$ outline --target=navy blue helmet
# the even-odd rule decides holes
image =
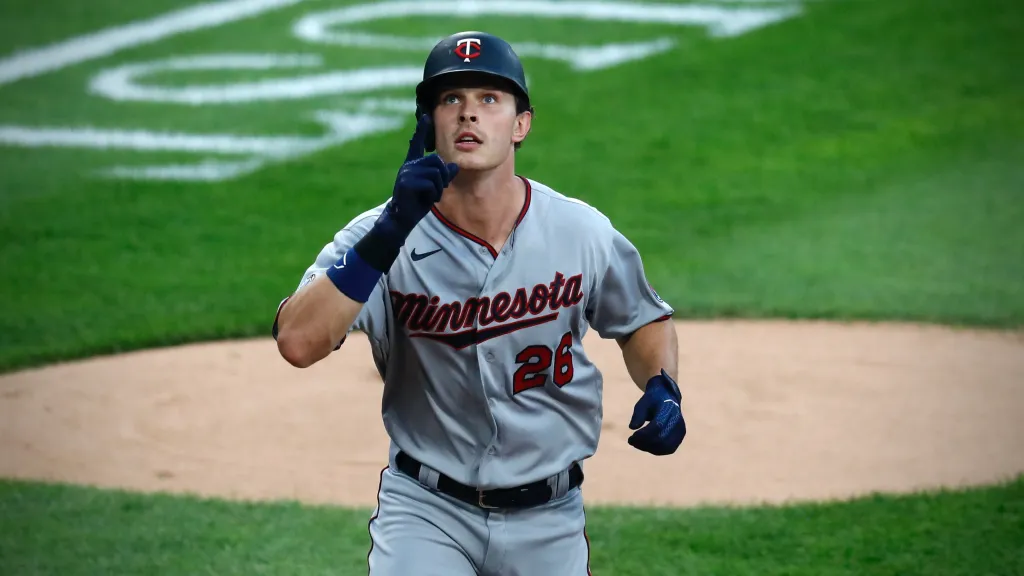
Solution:
[[[430,114],[437,103],[438,93],[446,87],[458,84],[463,81],[478,85],[482,81],[492,82],[516,95],[518,99],[518,111],[531,110],[524,69],[517,55],[509,43],[495,35],[478,31],[464,31],[452,35],[440,41],[430,52],[425,62],[422,81],[416,86],[416,119],[425,114]],[[425,150],[434,150],[433,138],[428,136]]]

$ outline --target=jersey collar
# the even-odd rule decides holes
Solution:
[[[452,231],[488,249],[489,252],[493,258],[497,258],[498,252],[486,241],[462,229],[450,221],[438,210],[436,206],[432,206],[431,211],[438,220]],[[527,213],[531,204],[532,192],[532,187],[530,181],[521,175],[516,175],[525,183],[525,194],[524,203],[520,212],[516,220],[509,238],[509,243],[514,240],[515,232]]]

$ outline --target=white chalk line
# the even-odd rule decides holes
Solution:
[[[243,136],[231,134],[196,134],[83,127],[72,128],[0,126],[0,144],[37,148],[45,147],[190,153],[245,156],[243,160],[226,160],[206,159],[194,164],[178,164],[154,166],[117,166],[99,171],[103,175],[114,177],[165,180],[213,181],[233,178],[259,169],[269,163],[283,161],[316,152],[370,135],[400,128],[405,123],[401,117],[371,114],[368,110],[357,112],[324,110],[314,113],[315,119],[326,126],[323,136]],[[409,106],[405,102],[384,100],[374,107],[385,110]]]
[[[66,147],[240,155],[248,158],[230,161],[206,158],[197,163],[139,167],[118,166],[101,171],[108,176],[133,178],[207,181],[232,178],[258,169],[269,161],[279,161],[401,126],[401,118],[373,116],[372,111],[393,112],[408,110],[409,103],[399,100],[366,100],[355,112],[320,112],[317,117],[330,128],[323,137],[275,136],[246,136],[227,134],[193,134],[94,128],[0,126],[0,144],[34,147]],[[293,33],[305,40],[319,43],[397,49],[425,48],[428,40],[332,30],[334,26],[419,14],[454,16],[502,15],[706,26],[711,36],[733,36],[791,17],[800,11],[798,4],[739,8],[711,3],[678,5],[614,2],[527,0],[417,1],[396,1],[356,5],[306,15],[294,24]],[[115,67],[93,78],[91,92],[118,100],[206,104],[306,98],[406,86],[418,82],[419,66],[352,70],[236,84],[177,87],[144,86],[135,80],[155,71],[233,68],[258,69],[315,67],[321,63],[316,55],[242,55],[188,57]],[[303,2],[299,0],[227,0],[215,3],[199,4],[150,19],[107,29],[0,59],[0,86],[194,30],[213,27]],[[661,38],[646,42],[577,47],[520,43],[521,55],[563,60],[578,70],[595,70],[647,57],[673,48],[673,40]]]
[[[339,70],[286,78],[271,78],[263,80],[230,84],[179,86],[150,86],[139,84],[139,80],[151,74],[166,71],[228,69],[265,70],[285,68],[308,68],[320,65],[319,55],[287,54],[209,54],[200,56],[179,57],[156,61],[118,66],[101,71],[90,81],[89,92],[116,101],[137,101],[181,104],[194,106],[305,99],[328,95],[338,95],[414,86],[422,77],[422,66],[396,66]]]
[[[31,127],[8,125],[0,127],[0,144],[37,148],[54,147],[167,152],[183,152],[236,155],[286,156],[319,148],[375,132],[399,127],[404,121],[397,117],[335,111],[318,111],[314,117],[328,128],[323,136],[247,136],[232,134],[195,134],[138,130],[107,129],[92,127]]]
[[[297,4],[304,0],[225,0],[225,1],[200,4],[174,11],[149,19],[109,28],[38,48],[28,49],[0,59],[0,85],[9,84],[27,78],[58,70],[76,64],[111,55],[121,50],[155,42],[183,33],[219,26]]]
[[[541,18],[568,18],[587,21],[705,26],[712,37],[732,37],[793,17],[801,12],[800,4],[767,5],[759,3],[750,6],[693,3],[679,4],[602,1],[501,0],[418,0],[366,3],[307,14],[294,23],[292,30],[295,36],[311,42],[364,45],[379,39],[373,46],[379,49],[408,49],[415,45],[418,49],[422,40],[404,39],[392,47],[390,43],[393,37],[364,33],[337,33],[332,28],[388,19],[423,15],[462,18],[485,16],[511,16]]]

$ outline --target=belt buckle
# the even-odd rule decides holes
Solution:
[[[496,506],[491,506],[485,503],[485,490],[478,490],[478,506],[485,509],[496,509]]]

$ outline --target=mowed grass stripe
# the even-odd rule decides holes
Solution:
[[[876,495],[845,502],[757,508],[637,509],[587,506],[587,526],[595,575],[677,575],[681,574],[835,576],[886,575],[963,576],[1020,574],[1024,569],[1024,477],[997,486],[900,496]],[[369,541],[366,529],[371,510],[302,505],[298,503],[242,503],[164,495],[148,495],[61,485],[0,481],[0,511],[5,520],[0,536],[0,573],[25,575],[164,574],[279,575],[364,574]]]
[[[1024,237],[1012,232],[1024,218],[1024,206],[1018,190],[1024,189],[1024,151],[1016,142],[1005,142],[1005,147],[987,156],[966,154],[937,170],[876,183],[865,194],[828,197],[794,210],[785,218],[751,221],[731,233],[702,240],[700,261],[691,261],[690,274],[683,274],[684,313],[693,316],[806,317],[843,319],[902,320],[1012,328],[1019,327],[1024,316]],[[653,277],[660,286],[677,280],[657,271]]]
[[[165,12],[181,8],[183,4],[180,0],[148,0],[144,2],[121,2],[114,0],[99,0],[88,2],[78,2],[74,0],[52,0],[45,2],[35,2],[31,0],[5,0],[0,6],[0,58],[15,52],[39,47],[75,36],[93,33],[107,27],[125,25],[138,20],[148,19]],[[184,3],[188,5],[201,3],[197,1]]]

